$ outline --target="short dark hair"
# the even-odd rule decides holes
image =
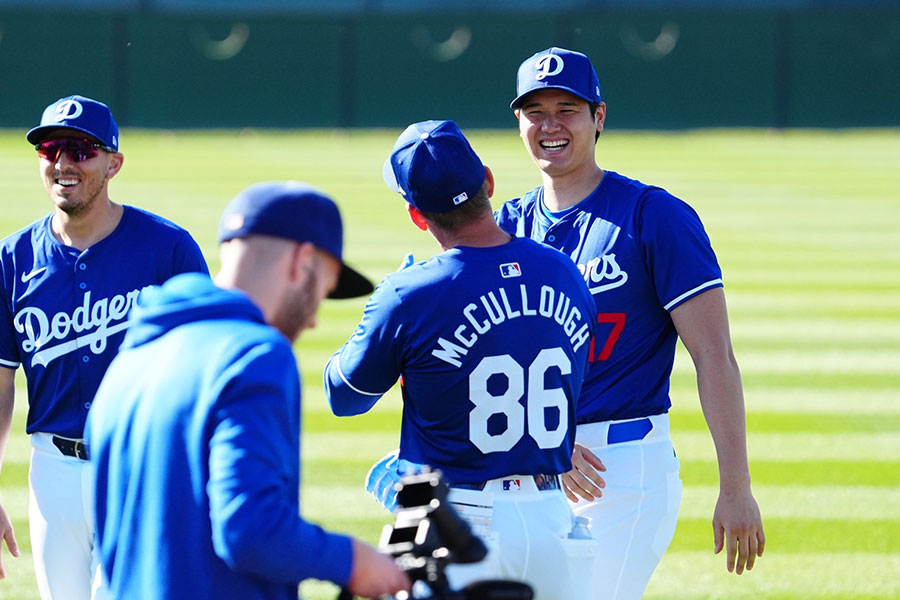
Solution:
[[[477,194],[458,206],[447,212],[440,212],[420,211],[423,217],[431,224],[438,228],[451,233],[456,233],[465,226],[481,218],[485,212],[492,213],[493,211],[489,196],[486,181]]]

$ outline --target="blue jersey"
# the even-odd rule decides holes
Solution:
[[[722,285],[720,268],[698,215],[688,205],[662,189],[645,185],[608,170],[599,186],[582,202],[559,214],[547,214],[542,206],[542,186],[520,198],[506,202],[494,215],[501,227],[507,232],[541,241],[562,251],[578,266],[594,298],[597,333],[590,346],[589,370],[578,406],[578,423],[636,418],[664,413],[670,408],[669,380],[673,366],[677,335],[669,312],[683,302],[703,292]]]
[[[73,438],[81,438],[87,413],[102,378],[121,342],[128,324],[127,314],[143,287],[164,282],[175,274],[192,271],[207,273],[207,267],[198,245],[185,230],[162,218],[134,207],[125,206],[120,222],[112,233],[84,251],[63,244],[53,233],[51,227],[52,214],[9,236],[0,242],[0,367],[17,368],[21,363],[26,374],[29,404],[26,431],[51,433]]]
[[[299,514],[300,462],[300,380],[289,340],[264,323],[262,312],[243,294],[217,288],[206,276],[188,273],[144,293],[134,311],[135,321],[101,385],[88,419],[86,434],[96,472],[96,523],[101,560],[113,598],[188,600],[297,600],[297,583],[311,576],[345,586],[353,564],[351,540],[304,521]]]
[[[364,413],[402,376],[403,413],[399,458],[441,469],[450,483],[477,482],[515,474],[561,473],[570,469],[574,437],[574,404],[584,376],[592,324],[593,302],[579,273],[566,257],[527,239],[517,238],[504,245],[486,248],[458,247],[385,277],[372,296],[356,331],[325,367],[325,389],[335,415]]]

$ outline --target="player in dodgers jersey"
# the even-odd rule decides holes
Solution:
[[[110,201],[107,182],[122,168],[123,156],[118,150],[118,128],[106,104],[80,96],[68,96],[46,107],[40,125],[27,133],[27,140],[38,148],[42,178],[55,208],[54,212],[0,241],[0,440],[8,436],[13,406],[15,370],[21,365],[26,375],[29,405],[26,428],[32,442],[29,519],[36,576],[42,599],[80,600],[91,598],[92,577],[98,565],[93,545],[93,519],[90,512],[87,453],[81,436],[95,392],[128,327],[127,314],[143,287],[163,283],[176,273],[208,271],[199,246],[183,228],[143,210]],[[11,552],[16,541],[8,514],[0,506],[0,530]]]
[[[522,197],[505,203],[494,215],[504,231],[550,244],[574,260],[596,302],[597,333],[590,346],[589,369],[578,405],[575,470],[562,478],[576,514],[588,516],[600,549],[591,598],[623,600],[640,598],[652,573],[673,537],[681,494],[679,467],[668,433],[669,385],[677,339],[680,335],[696,366],[700,400],[717,450],[721,489],[713,520],[716,553],[725,546],[728,571],[750,569],[765,547],[760,511],[751,493],[740,373],[732,351],[720,268],[700,220],[691,207],[662,189],[599,168],[594,151],[606,114],[596,73],[585,54],[552,47],[524,60],[518,71],[517,96],[510,106],[516,111],[523,143],[542,174],[543,184]],[[607,468],[602,496],[593,467],[602,463]]]
[[[494,181],[453,121],[426,121],[411,125],[401,134],[385,167],[385,181],[404,196],[414,224],[433,235],[444,252],[385,277],[369,300],[358,329],[327,364],[324,376],[326,394],[337,416],[363,414],[402,377],[403,414],[399,451],[400,459],[441,469],[450,484],[450,501],[486,540],[490,553],[482,563],[449,566],[447,576],[454,589],[480,579],[511,579],[531,584],[541,600],[577,598],[588,582],[594,540],[568,538],[575,521],[557,477],[570,469],[574,437],[574,403],[583,378],[592,326],[593,302],[579,273],[565,256],[530,240],[504,234],[493,220],[489,198]],[[491,515],[479,523],[468,511],[475,504]]]

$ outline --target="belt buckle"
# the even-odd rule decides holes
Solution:
[[[89,461],[89,455],[87,447],[85,443],[81,440],[75,440],[73,444],[73,449],[76,457],[82,460]]]
[[[539,491],[556,490],[560,489],[559,477],[555,474],[537,474],[533,476],[535,485]]]

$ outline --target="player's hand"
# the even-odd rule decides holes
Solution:
[[[746,567],[747,571],[753,568],[756,558],[762,556],[765,545],[765,537],[759,508],[749,489],[743,492],[734,494],[720,493],[714,512],[713,523],[715,548],[714,553],[718,554],[724,547],[726,551],[726,567],[729,572],[742,573]]]
[[[381,595],[388,594],[392,595],[402,591],[411,591],[411,583],[407,575],[397,566],[392,557],[382,553],[366,543],[353,539],[353,564],[350,577],[346,587],[353,594],[366,598],[375,598]]]
[[[399,450],[394,450],[383,457],[372,466],[367,474],[365,488],[381,505],[389,511],[394,512],[397,507],[397,494],[396,485],[404,475],[421,472],[424,466],[398,457]]]
[[[602,497],[602,489],[606,485],[604,480],[599,473],[605,472],[606,468],[601,461],[591,450],[579,443],[575,443],[572,460],[573,464],[573,469],[563,474],[561,478],[566,496],[572,502],[577,503],[580,497],[589,502]]]
[[[6,578],[6,571],[2,563],[2,545],[4,540],[9,552],[14,557],[19,557],[19,551],[15,537],[13,527],[10,519],[4,508],[0,504],[0,579]]]

